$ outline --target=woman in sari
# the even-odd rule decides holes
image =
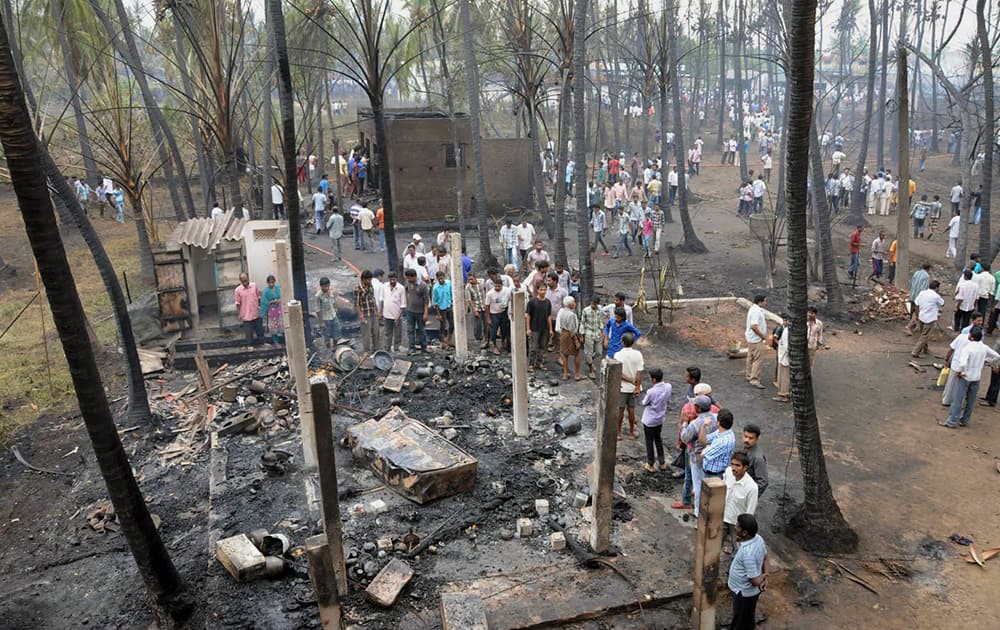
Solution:
[[[261,298],[261,316],[266,322],[267,330],[271,333],[272,341],[276,346],[284,341],[280,286],[276,284],[276,279],[272,274],[266,277],[266,287],[262,293]]]

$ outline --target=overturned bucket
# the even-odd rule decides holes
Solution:
[[[554,429],[557,435],[564,436],[574,435],[580,431],[582,427],[582,421],[579,415],[575,412],[569,412],[554,424]]]
[[[351,347],[342,345],[337,347],[334,353],[334,362],[339,368],[345,371],[353,370],[358,367],[359,362],[359,358],[357,354]]]

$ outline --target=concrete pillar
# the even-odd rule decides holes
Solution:
[[[525,313],[526,303],[526,294],[523,290],[513,291],[510,304],[513,395],[513,417],[515,434],[519,436],[527,436],[531,433],[528,418],[527,358],[527,347]]]
[[[336,630],[341,629],[341,609],[336,585],[337,583],[336,575],[330,555],[330,548],[325,534],[319,534],[306,539],[305,549],[308,560],[308,572],[315,591],[321,618],[321,627]]]
[[[283,318],[286,336],[286,352],[288,356],[290,371],[295,380],[303,448],[305,470],[315,470],[317,465],[315,432],[312,400],[310,396],[306,346],[302,305],[297,299],[286,302],[286,313]]]
[[[349,591],[342,540],[342,525],[340,515],[337,474],[329,390],[324,377],[317,377],[315,382],[310,383],[309,390],[316,422],[315,426],[322,518],[329,551],[329,557],[336,579],[336,591],[342,596],[347,596]]]
[[[717,584],[719,576],[719,562],[723,539],[723,521],[726,497],[726,486],[721,478],[711,477],[703,480],[699,507],[695,554],[693,605],[691,620],[691,628],[695,630],[713,630],[716,626],[716,612]]]
[[[293,292],[288,254],[288,243],[284,240],[277,240],[275,243],[276,280],[282,291],[282,314],[283,320],[288,318],[286,296],[291,296]]]
[[[617,449],[617,415],[619,410],[620,388],[622,373],[622,364],[614,359],[605,359],[602,364],[599,382],[599,392],[595,435],[596,439],[594,459],[593,477],[591,481],[593,522],[591,528],[590,543],[594,552],[603,553],[609,549],[611,539],[613,488]]]
[[[465,298],[461,255],[462,241],[461,234],[453,232],[450,236],[449,250],[450,254],[450,273],[452,281],[453,307],[453,312],[455,329],[454,336],[455,356],[457,363],[461,364],[468,360],[469,356],[467,323],[466,318],[466,302]]]

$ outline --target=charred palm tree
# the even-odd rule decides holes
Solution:
[[[827,293],[827,306],[831,311],[838,312],[842,310],[844,305],[843,294],[837,275],[837,269],[832,240],[830,210],[824,186],[822,184],[825,180],[817,128],[814,120],[809,139],[809,153],[812,171],[814,207],[816,211],[816,228],[821,257],[823,282]]]
[[[286,215],[288,220],[293,290],[294,298],[301,302],[307,331],[311,329],[308,319],[308,289],[306,281],[296,161],[295,126],[293,92],[284,17],[280,0],[269,0],[266,9],[269,13],[268,17],[277,70],[283,166],[284,170]],[[306,334],[307,343],[311,340],[311,335]]]
[[[666,22],[661,29],[664,33],[666,41],[667,55],[661,58],[668,64],[660,69],[661,75],[666,76],[669,72],[671,92],[673,100],[672,107],[675,137],[675,162],[678,168],[678,180],[677,203],[683,231],[683,243],[676,249],[690,253],[707,253],[708,249],[699,239],[693,227],[687,203],[687,172],[683,125],[682,104],[680,92],[676,46],[676,0],[665,0],[666,9],[662,14],[662,20]]]
[[[991,252],[991,262],[997,251],[992,250],[990,224],[991,191],[993,178],[994,153],[997,149],[996,142],[995,111],[992,51],[987,29],[986,0],[978,0],[976,9],[977,19],[977,33],[979,42],[984,85],[984,124],[982,135],[984,146],[984,160],[982,168],[982,186],[979,252]]]
[[[579,267],[581,276],[582,304],[586,303],[594,293],[594,272],[593,257],[590,251],[590,233],[588,199],[586,188],[586,155],[587,145],[585,109],[586,77],[585,47],[586,11],[589,0],[576,0],[573,19],[575,32],[579,35],[574,39],[572,63],[574,99],[573,103],[574,151],[575,173],[578,180],[575,201],[577,217],[577,231],[578,249],[580,258]]]
[[[153,522],[120,440],[85,324],[85,315],[60,236],[44,172],[39,166],[40,151],[11,54],[6,29],[0,27],[0,138],[26,231],[63,348],[81,412],[96,456],[96,460],[142,579],[153,598],[158,617],[168,624],[183,619],[190,613],[191,605],[184,595],[182,583]]]
[[[878,48],[878,32],[875,0],[868,0],[870,29],[869,34],[869,45],[868,68],[863,129],[856,168],[854,175],[854,186],[851,197],[850,213],[848,219],[849,225],[853,226],[866,223],[862,211],[867,202],[861,191],[863,180],[863,173],[868,152],[870,142],[874,101],[873,96],[875,87],[876,69],[875,60]]]
[[[807,349],[807,318],[808,296],[807,267],[807,179],[809,171],[809,150],[813,107],[816,0],[790,0],[791,13],[787,21],[789,56],[788,90],[790,91],[786,190],[788,222],[788,301],[791,321],[789,344],[795,434],[803,476],[804,503],[790,521],[787,534],[808,550],[837,552],[856,549],[858,538],[843,516],[834,496],[827,471],[816,409]]]
[[[475,198],[480,251],[480,262],[488,267],[495,267],[498,263],[493,253],[489,236],[490,220],[486,203],[485,186],[485,175],[483,171],[482,142],[480,127],[480,81],[473,40],[471,13],[468,0],[459,0],[459,14],[462,33],[462,43],[465,67],[466,90],[469,101],[469,111],[472,151]]]

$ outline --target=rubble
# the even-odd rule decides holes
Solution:
[[[553,551],[558,551],[562,550],[566,548],[566,538],[564,532],[556,532],[550,533],[550,546]]]
[[[871,320],[890,321],[904,321],[910,318],[910,298],[908,290],[901,289],[891,285],[876,284],[863,298],[861,302],[861,310],[864,318]]]
[[[532,536],[533,532],[533,525],[531,519],[527,518],[519,518],[516,523],[516,532],[519,538],[526,538]]]
[[[216,557],[226,569],[236,580],[241,582],[250,581],[265,574],[267,567],[265,556],[253,543],[246,534],[240,534],[216,542]]]

